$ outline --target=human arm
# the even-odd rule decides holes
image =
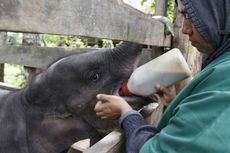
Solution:
[[[117,119],[123,114],[128,111],[133,110],[129,104],[122,98],[118,96],[112,95],[98,94],[97,97],[98,101],[95,107],[96,114],[103,119],[107,118],[112,119]],[[158,84],[155,86],[156,92],[159,96],[161,102],[167,107],[172,100],[176,97],[176,90],[174,85],[167,87],[163,86],[163,85]]]
[[[126,152],[129,153],[138,153],[140,149],[144,144],[144,143],[156,134],[160,132],[160,130],[150,125],[146,124],[143,118],[139,112],[133,110],[123,114],[119,120],[120,125],[124,132],[126,139]]]
[[[101,94],[97,96],[98,100],[99,100],[95,107],[96,114],[103,119],[116,119],[120,118],[119,121],[121,127],[123,128],[126,139],[126,149],[127,153],[137,153],[145,142],[159,132],[159,130],[145,123],[144,119],[143,118],[140,113],[132,109],[126,101],[120,97],[111,95],[103,95]]]

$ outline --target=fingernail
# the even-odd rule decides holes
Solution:
[[[96,98],[99,99],[100,99],[101,95],[102,94],[97,94]]]

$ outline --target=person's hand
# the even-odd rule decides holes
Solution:
[[[162,102],[164,106],[168,106],[170,102],[174,99],[175,96],[176,98],[176,90],[174,85],[167,87],[166,87],[162,85],[158,84],[155,86],[156,92],[159,96],[160,97],[160,101]]]
[[[103,119],[117,119],[124,113],[128,111],[132,110],[131,106],[122,98],[121,97],[112,95],[98,94],[97,97],[98,101],[96,105],[95,106],[94,110],[95,110],[97,116],[101,117]]]

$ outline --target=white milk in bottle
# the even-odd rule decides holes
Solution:
[[[179,49],[175,48],[158,57],[150,61],[134,70],[129,79],[126,87],[121,87],[121,91],[119,93],[124,96],[125,95],[131,95],[128,92],[135,95],[144,96],[148,96],[154,93],[156,84],[161,84],[165,86],[169,86],[191,76],[191,72],[187,63]],[[129,91],[124,91],[127,90]]]

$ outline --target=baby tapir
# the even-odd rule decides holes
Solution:
[[[22,89],[8,93],[0,97],[0,153],[59,153],[68,148],[75,142],[82,139],[98,137],[101,132],[110,129],[115,126],[114,121],[102,120],[95,115],[94,108],[96,101],[96,96],[98,93],[113,94],[117,94],[119,88],[122,83],[127,81],[134,68],[137,64],[139,56],[141,52],[141,46],[133,43],[124,43],[114,48],[98,50],[86,53],[73,55],[62,58],[52,64],[40,74],[36,75],[28,85]],[[139,97],[124,97],[133,107],[138,108],[150,102],[150,99]]]

